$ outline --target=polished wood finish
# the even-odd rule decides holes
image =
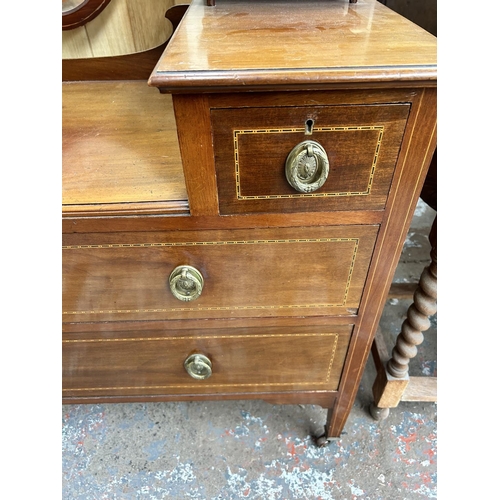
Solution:
[[[437,310],[437,247],[435,239],[437,228],[437,219],[435,219],[431,233],[430,241],[432,245],[430,265],[424,268],[417,288],[413,297],[413,302],[410,306],[407,312],[407,317],[402,326],[401,331],[397,338],[395,347],[392,352],[392,356],[387,365],[387,370],[393,377],[400,378],[404,378],[408,373],[408,366],[410,359],[415,357],[418,351],[417,346],[421,344],[424,339],[423,332],[430,328],[430,321],[429,317],[434,315]]]
[[[375,210],[384,208],[409,111],[410,104],[390,104],[392,105],[340,106],[275,107],[211,109],[217,179],[221,214],[253,212],[279,212],[334,210]],[[306,194],[298,192],[289,184],[283,173],[288,154],[298,144],[306,140],[317,141],[325,150],[329,159],[329,175],[324,185],[316,191]],[[313,120],[312,133],[306,134],[306,120]]]
[[[372,354],[377,372],[372,389],[374,400],[370,408],[370,412],[377,421],[388,417],[390,408],[396,408],[401,401],[414,401],[437,402],[437,377],[421,376],[409,377],[406,369],[402,377],[395,377],[390,373],[388,364],[391,358],[384,340],[378,331],[372,346]],[[426,282],[425,286],[430,295],[424,292],[425,299],[430,305],[432,309],[423,308],[422,314],[436,313],[437,271],[437,225],[435,220],[431,229],[430,237],[431,243],[431,267],[424,269],[422,276]],[[420,196],[423,201],[437,211],[437,148],[432,158]],[[399,298],[412,299],[420,284],[401,284],[393,283],[388,296]],[[427,327],[424,315],[421,319],[423,325]],[[408,324],[403,321],[403,328],[408,328]],[[420,290],[420,297],[424,291]],[[422,338],[418,336],[418,341]]]
[[[107,20],[97,32],[110,31],[106,39],[114,40],[113,30],[117,30],[120,41],[129,40],[129,43],[138,43],[136,31],[142,33],[146,30],[153,38],[145,41],[141,44],[131,46],[126,50],[114,50],[110,48],[98,50],[92,45],[92,40],[86,29],[83,33],[73,32],[63,37],[62,81],[140,80],[147,80],[167,45],[167,41],[178,26],[189,5],[185,4],[170,6],[173,0],[164,0],[160,3],[143,2],[142,6],[147,8],[146,12],[141,8],[141,4],[134,3],[135,10],[141,9],[134,14],[134,8],[130,8],[130,15],[140,23],[134,25],[134,33],[128,28],[124,29],[122,25],[114,26],[117,21]],[[170,22],[171,27],[165,22],[161,14],[168,7],[164,17]],[[150,27],[145,30],[146,25]]]
[[[355,331],[346,362],[346,373],[350,374],[342,379],[340,390],[340,394],[330,420],[327,424],[327,436],[339,436],[353,403],[362,374],[358,367],[365,365],[376,330],[411,221],[432,155],[436,145],[436,89],[425,89],[411,111],[388,200],[388,206],[382,222],[359,311],[360,323]]]
[[[171,101],[167,96],[161,96],[142,81],[133,82],[84,83],[63,83],[62,103],[63,139],[63,214],[89,213],[134,213],[138,210],[143,213],[187,213],[187,197]]]
[[[203,0],[193,0],[185,19],[177,31],[174,44],[169,46],[150,80],[151,84],[172,92],[214,91],[238,88],[243,91],[255,88],[290,89],[296,86],[315,88],[345,84],[383,84],[393,86],[395,82],[428,82],[436,80],[436,38],[376,1],[361,0],[355,4],[322,0],[314,2],[314,8],[307,2],[294,2],[292,7],[285,0],[269,2],[218,0],[216,8],[205,6]],[[286,11],[286,23],[282,16]]]
[[[174,4],[174,0],[113,0],[99,15],[82,26],[62,32],[62,59],[79,59],[118,56],[146,51],[164,44],[172,34],[173,29],[171,24],[165,17],[166,11]],[[85,7],[89,5],[95,0],[88,0]],[[63,15],[63,23],[65,18],[70,16]],[[76,11],[74,15],[78,15],[80,11]]]
[[[215,394],[236,391],[242,393],[305,390],[336,390],[342,369],[352,325],[335,326],[329,331],[305,332],[295,328],[250,329],[222,329],[207,335],[206,330],[190,330],[188,335],[170,335],[141,332],[140,336],[123,338],[104,338],[97,336],[83,339],[63,338],[63,354],[67,361],[68,376],[63,372],[63,393],[68,396],[105,396],[206,393]],[[188,375],[183,365],[185,359],[192,353],[202,353],[212,361],[212,375],[204,380],[195,380]]]
[[[97,334],[104,338],[123,338],[134,337],[138,335],[147,335],[154,330],[154,336],[163,335],[172,336],[177,334],[187,336],[194,330],[202,330],[206,333],[216,332],[222,329],[235,328],[233,329],[252,328],[270,331],[274,328],[279,328],[285,331],[291,328],[298,328],[303,332],[307,331],[314,332],[328,332],[331,327],[338,325],[356,325],[359,320],[358,316],[313,316],[309,317],[288,315],[280,318],[273,317],[235,318],[215,318],[167,320],[98,322],[76,322],[62,323],[63,338],[91,338]]]
[[[195,216],[218,215],[218,198],[215,174],[209,112],[206,95],[174,95],[173,100],[176,120],[179,136],[179,141],[190,204],[191,214]]]
[[[219,317],[310,316],[325,314],[353,315],[357,311],[378,228],[374,226],[336,227],[215,231],[185,231],[145,233],[115,233],[103,235],[65,235],[63,250],[63,320],[69,322],[80,321],[100,321],[211,318]],[[197,269],[205,279],[202,295],[193,302],[183,302],[174,297],[168,288],[168,278],[173,269],[180,265],[188,265]],[[287,259],[281,258],[285,252]]]
[[[313,219],[309,213],[272,214],[251,214],[232,216],[207,216],[189,217],[184,214],[181,221],[176,217],[158,215],[153,218],[102,217],[96,218],[91,216],[98,215],[98,207],[95,211],[86,211],[86,216],[82,218],[82,212],[70,214],[66,212],[67,216],[62,220],[63,233],[105,233],[110,231],[115,232],[175,230],[181,226],[184,230],[209,229],[215,227],[222,229],[249,228],[318,226],[329,225],[378,224],[382,221],[384,211],[326,212],[315,212]],[[110,210],[106,215],[114,215]]]
[[[63,399],[63,404],[89,404],[147,402],[164,402],[197,401],[248,400],[262,400],[272,404],[311,404],[320,406],[326,409],[334,405],[337,395],[336,391],[305,391],[295,390],[292,392],[274,392],[270,393],[264,392],[240,392],[232,390],[231,392],[214,394],[213,393],[205,394],[196,393],[190,394],[162,394],[131,396],[126,395],[118,396],[85,396],[80,394],[77,396],[65,396]]]
[[[62,81],[69,81],[138,80],[147,80],[164,50],[167,44],[166,42],[161,45],[146,51],[118,56],[94,57],[79,59],[62,59]]]
[[[64,9],[62,12],[62,30],[68,30],[82,26],[93,19],[98,16],[111,0],[84,0],[74,8],[69,10]],[[61,0],[64,8],[65,0]]]
[[[409,361],[416,356],[418,351],[417,346],[421,344],[424,339],[423,332],[430,328],[430,322],[429,317],[435,314],[437,310],[437,217],[433,224],[429,238],[431,245],[431,264],[424,268],[418,285],[413,296],[413,301],[407,312],[407,317],[402,324],[401,331],[396,340],[391,356],[387,352],[382,337],[376,338],[372,347],[372,351],[377,369],[377,375],[372,388],[374,400],[371,413],[377,418],[380,414],[380,409],[396,408],[400,401],[413,401],[417,400],[430,401],[437,401],[437,379],[425,380],[429,377],[409,377]],[[410,380],[413,385],[410,389]]]
[[[172,25],[173,31],[175,31],[185,14],[189,6],[190,3],[174,5],[167,10],[164,16],[170,21]]]
[[[131,210],[113,211],[108,195],[79,212],[72,207],[63,222],[64,340],[66,402],[258,398],[284,403],[308,402],[328,407],[325,440],[340,435],[351,409],[417,200],[436,144],[436,84],[435,39],[371,0],[350,5],[346,2],[295,2],[292,8],[284,2],[219,1],[215,8],[194,0],[148,82],[162,92],[171,91],[189,211],[181,211],[182,196],[155,213],[140,212],[132,190],[124,193]],[[300,205],[283,198],[278,208],[256,204],[235,210],[228,193],[237,191],[234,178],[223,178],[234,166],[234,131],[247,127],[283,127],[304,122],[304,111],[334,126],[385,126],[370,194],[334,207],[326,198]],[[267,158],[283,154],[282,142],[257,144],[254,136],[244,149],[257,151],[261,164],[244,152],[245,190],[268,195],[271,186],[285,194],[284,171]],[[366,130],[361,139],[339,140],[341,161],[348,164],[336,180],[346,186],[357,186],[366,171],[368,149],[373,162],[373,130]],[[196,266],[204,276],[204,290],[195,302],[180,302],[168,292],[169,271],[181,264]],[[200,347],[214,358],[214,378],[184,383],[183,359]],[[336,382],[328,388],[317,384],[332,350],[332,333],[346,340],[331,366]],[[246,357],[256,369],[245,382],[241,370]],[[208,387],[216,376],[216,365],[224,369],[218,373],[225,387]],[[129,129],[141,137],[144,123],[134,120]],[[96,121],[106,130],[110,120],[96,115]],[[81,196],[96,196],[97,190],[87,186]],[[145,180],[156,193],[156,174]],[[113,153],[100,161],[114,165]],[[145,169],[136,162],[137,181]],[[255,174],[267,176],[266,182],[255,181]],[[329,150],[336,148],[333,139],[327,139]],[[148,203],[162,205],[156,195]],[[270,365],[268,352],[277,354]],[[81,183],[85,176],[80,162]],[[172,120],[169,111],[162,118]]]

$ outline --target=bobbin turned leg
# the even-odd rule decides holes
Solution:
[[[391,357],[384,368],[384,363],[376,344],[376,338],[373,351],[378,373],[372,389],[374,401],[370,408],[371,415],[376,421],[388,417],[388,409],[396,407],[401,400],[409,382],[408,367],[410,359],[414,358],[418,351],[417,346],[421,344],[424,339],[423,332],[430,328],[429,316],[435,315],[437,308],[437,216],[433,224],[429,237],[431,245],[431,264],[423,270],[417,289],[413,297],[414,301],[408,310],[406,319],[403,323],[401,331],[397,338]]]

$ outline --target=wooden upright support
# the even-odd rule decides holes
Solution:
[[[437,379],[432,377],[409,377],[408,368],[410,359],[415,357],[418,351],[417,346],[423,342],[424,337],[422,332],[430,328],[429,317],[435,314],[437,310],[437,218],[436,216],[429,237],[431,245],[431,264],[423,270],[417,289],[413,296],[413,302],[408,310],[407,317],[402,325],[401,332],[398,336],[390,358],[380,331],[376,335],[372,348],[372,353],[377,369],[377,375],[372,389],[374,401],[371,407],[371,415],[377,420],[387,418],[390,408],[397,407],[400,401],[437,401]]]

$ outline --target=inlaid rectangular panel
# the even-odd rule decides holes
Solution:
[[[211,394],[237,392],[269,392],[303,390],[337,390],[353,325],[339,325],[319,332],[304,330],[297,333],[287,333],[298,329],[291,328],[271,329],[270,333],[263,329],[240,329],[192,335],[145,334],[116,338],[97,336],[77,339],[67,338],[63,339],[63,397],[178,394]],[[203,354],[211,363],[212,374],[204,380],[197,380],[191,377],[184,367],[184,360],[193,353]]]
[[[278,316],[346,315],[356,315],[379,226],[335,226],[331,227],[317,227],[198,231],[174,231],[149,233],[69,234],[64,236],[63,259],[63,322],[88,321],[137,320]],[[171,291],[169,278],[174,268],[187,265],[196,268],[204,279],[202,293],[195,301],[181,301]]]
[[[410,107],[406,104],[311,106],[263,108],[212,109],[211,113],[220,210],[221,214],[231,214],[251,212],[280,212],[346,210],[384,210]],[[314,141],[322,147],[328,160],[329,170],[326,180],[322,186],[312,192],[300,192],[288,182],[285,172],[288,155],[296,146],[305,141]]]

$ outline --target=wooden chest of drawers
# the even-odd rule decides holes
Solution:
[[[351,408],[411,218],[436,142],[436,83],[435,38],[374,1],[267,3],[221,0],[213,8],[194,0],[151,76],[149,89],[143,82],[65,84],[63,91],[64,198],[63,243],[63,393],[65,402],[160,401],[191,399],[259,398],[278,403],[315,403],[329,409],[324,439],[339,436]]]

